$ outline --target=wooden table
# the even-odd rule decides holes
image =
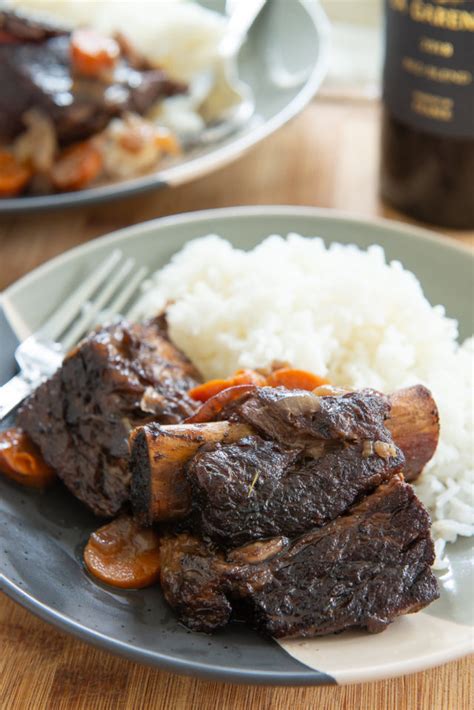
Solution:
[[[368,216],[381,215],[399,219],[403,218],[380,204],[377,193],[379,108],[376,104],[318,100],[312,103],[305,113],[236,163],[192,184],[173,190],[153,193],[105,205],[36,215],[15,216],[0,220],[0,290],[34,267],[67,249],[115,229],[148,219],[179,212],[242,204],[289,204],[331,207]],[[467,710],[472,707],[472,661],[465,659],[425,672],[397,679],[344,687],[294,688],[269,688],[231,685],[181,677],[141,666],[92,648],[52,628],[4,597],[0,599],[0,705],[2,709],[60,710],[64,708],[103,709],[142,708],[220,710],[317,708],[321,710]],[[474,246],[474,232],[445,232],[447,237]]]

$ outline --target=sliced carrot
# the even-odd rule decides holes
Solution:
[[[181,150],[180,145],[176,137],[172,132],[165,128],[153,125],[150,121],[135,114],[126,114],[122,121],[121,129],[116,134],[116,139],[122,148],[131,153],[137,153],[153,145],[160,153],[164,153],[176,155],[180,154]]]
[[[223,379],[215,379],[206,382],[193,388],[189,391],[189,397],[198,401],[205,402],[219,392],[229,387],[229,380]]]
[[[80,189],[84,187],[92,181],[100,174],[103,164],[102,154],[93,142],[89,141],[86,141],[76,144],[65,149],[53,166],[51,173],[51,178],[54,185],[57,189],[63,191]]]
[[[293,368],[281,368],[276,370],[267,377],[266,384],[272,387],[282,386],[288,389],[297,389],[312,390],[324,384],[328,384],[328,380],[324,378],[307,371]]]
[[[124,515],[97,530],[91,534],[84,551],[84,562],[90,573],[102,581],[110,585],[121,588],[141,588],[149,586],[157,582],[159,578],[160,566],[159,535],[152,529],[142,527],[129,516]]]
[[[73,70],[80,74],[91,77],[98,77],[106,72],[110,72],[115,66],[118,60],[120,53],[120,48],[118,43],[113,38],[105,36],[91,29],[76,29],[72,34],[70,46],[71,59]]]
[[[0,470],[8,477],[26,486],[42,488],[48,485],[55,479],[55,473],[44,461],[38,449],[23,430],[16,427],[0,432]]]
[[[129,114],[122,120],[122,128],[117,136],[117,140],[120,146],[125,150],[131,153],[139,153],[154,142],[156,134],[155,127],[148,121],[140,117],[133,114]]]
[[[197,386],[189,391],[190,398],[203,402],[207,402],[206,401],[220,392],[231,387],[247,384],[251,384],[257,386],[264,386],[266,383],[265,377],[253,370],[243,370],[238,370],[230,377],[226,379],[214,379]]]
[[[217,393],[209,399],[204,402],[195,414],[185,420],[185,423],[201,423],[214,421],[223,408],[232,402],[239,399],[243,396],[252,391],[258,386],[254,384],[242,384],[235,386],[227,387]]]
[[[155,130],[155,142],[158,148],[164,153],[172,155],[179,155],[181,152],[181,147],[175,135],[168,129],[161,127],[157,127]]]
[[[12,154],[6,151],[0,151],[0,197],[10,197],[19,194],[25,187],[33,175],[31,168],[20,163],[16,159]]]
[[[197,386],[189,391],[189,395],[194,399],[203,403],[194,415],[186,420],[190,423],[207,422],[212,421],[227,404],[257,387],[267,386],[272,387],[282,386],[291,389],[299,389],[312,390],[323,385],[328,384],[328,380],[310,372],[288,367],[275,369],[270,375],[263,375],[254,370],[238,370],[230,377],[226,379],[214,379]]]

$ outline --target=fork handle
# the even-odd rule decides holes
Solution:
[[[235,0],[231,2],[228,1],[226,6],[228,17],[227,25],[218,50],[225,56],[235,56],[243,44],[249,30],[265,4],[268,0]]]
[[[10,379],[7,383],[0,387],[0,421],[4,418],[11,412],[32,392],[35,387],[35,385],[21,376],[20,374]]]

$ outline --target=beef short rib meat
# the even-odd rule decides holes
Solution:
[[[437,412],[427,391],[413,388],[397,393],[395,408],[391,399],[373,391],[343,392],[322,396],[309,392],[266,387],[229,392],[220,401],[205,405],[187,421],[174,427],[145,425],[136,441],[141,473],[149,483],[148,505],[141,505],[149,520],[164,520],[163,513],[180,511],[181,521],[164,537],[161,549],[161,585],[166,598],[184,623],[194,630],[210,632],[235,619],[246,620],[256,628],[275,637],[311,637],[359,627],[375,633],[382,630],[399,615],[417,611],[438,597],[438,585],[430,568],[435,558],[429,516],[402,474],[405,457],[395,442],[400,434],[410,458],[414,476],[432,455],[438,436]],[[424,414],[420,428],[415,413],[419,409]],[[413,405],[413,422],[407,403]],[[418,433],[423,441],[420,449],[417,444]]]
[[[420,385],[400,390],[387,397],[371,390],[324,395],[301,391],[243,385],[224,390],[201,406],[193,416],[175,427],[146,424],[132,440],[132,499],[135,514],[145,524],[182,519],[190,514],[193,500],[195,529],[219,544],[235,546],[250,540],[277,534],[297,535],[309,528],[329,521],[403,467],[404,478],[416,478],[436,449],[439,433],[438,413],[430,392]],[[221,437],[219,428],[224,423],[232,428],[232,437]]]
[[[66,31],[56,31],[43,24],[3,11],[0,15],[0,24],[3,20],[4,32],[11,33],[11,42],[0,44],[0,139],[10,140],[23,130],[22,116],[31,108],[39,109],[53,121],[60,142],[64,144],[89,137],[102,130],[112,118],[126,111],[134,111],[142,115],[158,100],[185,90],[184,86],[172,81],[163,70],[150,67],[136,70],[123,55],[109,81],[73,75],[70,57],[70,33]]]
[[[39,447],[47,463],[52,466],[71,492],[98,515],[114,516],[129,498],[128,437],[131,428],[148,420],[174,424],[193,413],[195,405],[186,392],[198,382],[199,375],[184,355],[170,342],[158,320],[142,324],[129,324],[122,322],[95,332],[67,356],[58,372],[38,388],[22,407],[17,421]]]
[[[260,387],[253,391],[222,410],[218,418],[231,420],[236,419],[243,420],[274,440],[291,447],[304,446],[315,439],[348,442],[368,440],[379,440],[391,442],[391,436],[385,427],[384,422],[390,411],[389,399],[380,393],[369,389],[351,392],[337,396],[321,396],[305,390],[292,390],[281,387]]]
[[[234,444],[217,444],[210,452],[205,448],[198,452],[188,467],[187,476],[192,483],[192,500],[198,528],[203,535],[224,546],[237,546],[246,542],[279,534],[291,537],[299,535],[309,528],[322,525],[346,511],[356,500],[388,479],[403,467],[403,457],[399,451],[387,460],[375,455],[364,457],[362,443],[331,448],[317,458],[307,456],[305,452],[284,450],[277,444],[252,435]]]
[[[370,492],[403,468],[404,460],[402,453],[395,445],[383,422],[390,408],[387,398],[368,389],[336,397],[319,397],[309,392],[266,387],[257,389],[221,415],[228,420],[242,422],[259,432],[234,443],[219,443],[203,446],[187,465],[186,476],[191,485],[193,512],[196,527],[202,535],[223,546],[238,546],[252,540],[279,535],[294,537],[313,527],[320,526],[342,514],[362,496]]]
[[[285,536],[255,543],[224,553],[186,532],[163,539],[161,554],[161,585],[166,598],[184,623],[193,630],[210,632],[224,625],[234,616],[243,617],[255,627],[274,637],[313,637],[359,626],[375,633],[381,631],[398,615],[419,611],[439,596],[437,581],[429,568],[434,560],[434,549],[430,534],[430,517],[409,485],[397,474],[348,512],[322,527],[309,531],[292,543]]]

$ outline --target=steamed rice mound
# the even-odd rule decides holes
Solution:
[[[473,481],[473,338],[459,346],[457,321],[447,317],[442,306],[432,306],[424,296],[419,281],[397,261],[387,264],[382,247],[372,246],[365,251],[353,246],[334,244],[327,248],[321,238],[310,239],[291,234],[285,239],[272,235],[250,252],[240,251],[219,236],[208,236],[191,242],[174,256],[170,264],[155,274],[140,302],[137,315],[152,314],[166,306],[171,335],[207,378],[224,377],[238,368],[266,366],[276,359],[327,377],[334,384],[357,388],[369,386],[387,393],[415,383],[422,383],[431,389],[439,407],[441,423],[441,437],[437,452],[417,484],[417,491],[431,511],[439,561],[446,541],[454,541],[458,535],[474,535]]]

